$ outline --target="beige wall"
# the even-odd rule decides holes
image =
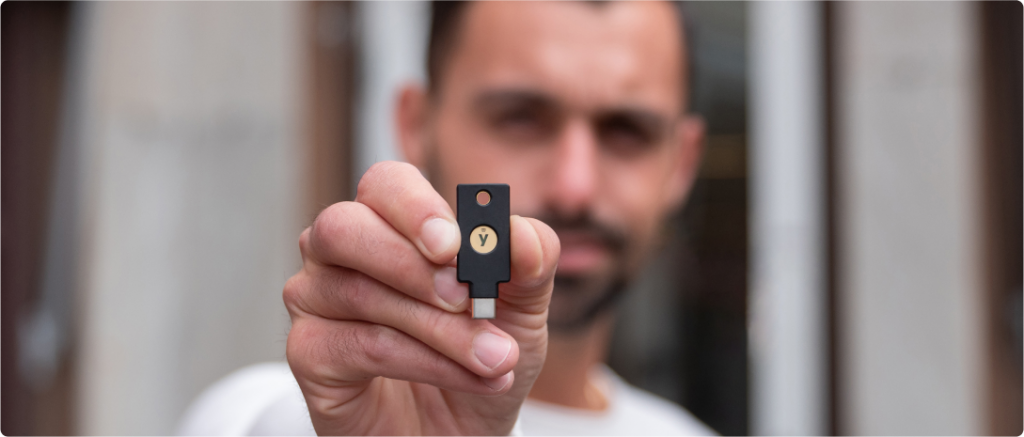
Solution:
[[[838,237],[840,380],[840,432],[855,434],[942,434],[965,435],[986,433],[983,412],[983,342],[981,307],[983,292],[979,267],[980,226],[979,156],[981,152],[977,105],[980,93],[976,4],[953,2],[848,2],[837,5],[836,127],[837,131]]]
[[[282,284],[300,265],[296,242],[305,220],[301,115],[305,58],[302,41],[302,3],[128,3],[112,2],[83,4],[84,62],[76,73],[81,103],[74,110],[81,153],[83,226],[82,285],[79,296],[80,309],[77,431],[86,434],[171,434],[184,407],[209,383],[246,363],[283,359],[288,319],[279,297]]]

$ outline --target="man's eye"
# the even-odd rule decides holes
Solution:
[[[519,112],[514,112],[503,114],[498,118],[498,125],[505,127],[516,127],[537,126],[538,122],[537,118],[534,114],[524,111],[517,111]]]
[[[657,135],[647,131],[641,127],[631,123],[615,120],[609,120],[598,125],[598,133],[602,146],[612,152],[625,155],[631,155],[643,152],[652,149],[657,140]]]
[[[532,111],[523,111],[510,111],[498,114],[492,119],[492,125],[497,134],[512,140],[532,140],[537,139],[546,134],[550,123],[542,116]]]

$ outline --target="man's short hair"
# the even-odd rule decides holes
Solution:
[[[463,15],[470,1],[454,1],[432,0],[431,5],[431,17],[427,55],[427,83],[429,92],[433,95],[439,92],[443,70],[451,56],[451,52],[457,44]],[[674,7],[683,40],[682,44],[684,48],[689,40],[689,26],[686,25],[681,3],[677,1],[670,1]],[[689,90],[690,74],[689,64],[685,62],[683,74],[685,79],[684,90]],[[598,5],[608,3],[604,1],[588,1],[587,4]]]

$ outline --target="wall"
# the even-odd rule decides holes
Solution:
[[[403,160],[395,137],[394,114],[399,88],[405,84],[418,83],[425,86],[425,60],[429,22],[429,3],[423,2],[378,1],[357,3],[361,25],[359,70],[360,74],[356,121],[356,144],[352,186],[355,187],[365,171],[376,162],[391,160]]]
[[[300,125],[304,56],[301,30],[303,5],[297,3],[112,3],[83,4],[83,60],[76,91],[82,97],[74,110],[82,175],[79,197],[82,216],[81,288],[79,294],[78,432],[86,434],[171,434],[183,409],[206,385],[238,367],[251,362],[283,359],[288,322],[279,294],[285,280],[300,267],[296,238],[304,226],[303,141]]]
[[[983,295],[980,267],[979,177],[980,135],[977,118],[980,87],[976,4],[955,2],[853,3],[838,4],[836,19],[836,177],[839,200],[837,213],[840,358],[840,432],[854,434],[941,434],[966,435],[987,433],[982,417],[983,349],[981,302]]]

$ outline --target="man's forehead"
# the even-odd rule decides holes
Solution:
[[[463,18],[445,81],[465,92],[486,87],[503,86],[538,89],[556,95],[572,104],[595,105],[634,103],[666,110],[677,110],[682,99],[684,53],[679,22],[671,5],[665,2],[611,2],[599,4],[572,2],[478,2],[470,5]]]

